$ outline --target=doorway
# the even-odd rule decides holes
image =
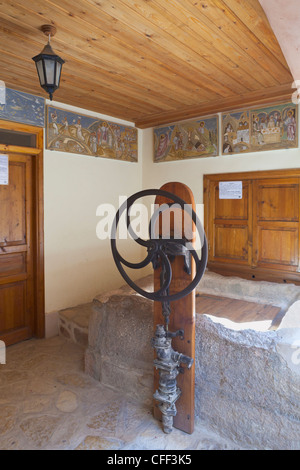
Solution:
[[[2,179],[0,179],[0,340],[4,341],[7,346],[34,337],[44,337],[45,324],[44,299],[43,222],[43,129],[4,121],[0,121],[0,155],[2,159]]]

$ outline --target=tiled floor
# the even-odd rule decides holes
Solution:
[[[151,403],[141,403],[124,396],[122,392],[106,388],[84,373],[83,366],[84,349],[59,336],[49,339],[27,341],[7,348],[6,364],[0,365],[0,450],[102,450],[106,449],[133,450],[163,450],[240,449],[237,445],[220,437],[197,422],[194,433],[189,435],[175,429],[171,434],[164,434],[159,423],[152,418]]]

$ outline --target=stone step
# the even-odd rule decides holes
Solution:
[[[88,330],[89,320],[93,310],[93,302],[83,304],[69,308],[59,311],[58,320],[59,335],[64,337],[81,346],[87,346],[88,342]]]

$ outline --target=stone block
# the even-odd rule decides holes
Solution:
[[[61,310],[58,314],[58,327],[59,335],[63,336],[68,339],[81,346],[87,346],[88,342],[88,327],[92,311],[93,306],[92,302],[88,302],[90,303],[83,304],[73,307]]]
[[[145,400],[151,399],[153,386],[153,369],[152,364],[144,364],[144,367],[137,368],[132,363],[128,363],[127,367],[113,360],[113,358],[103,357],[101,365],[101,383],[114,387],[115,389],[124,391],[124,393],[129,394],[133,397]]]
[[[128,288],[124,288],[113,292],[109,295],[99,296],[93,302],[93,312],[90,318],[89,329],[89,342],[85,357],[85,370],[92,376],[106,385],[120,389],[135,396],[151,396],[153,384],[153,361],[154,353],[150,342],[153,335],[153,329],[152,302],[135,293]]]
[[[300,331],[298,318],[300,313],[299,286],[284,286],[282,291],[274,284],[265,286],[267,290],[262,294],[262,287],[246,280],[240,288],[235,280],[227,286],[226,294],[230,297],[230,284],[232,298],[239,291],[241,296],[248,288],[248,300],[257,301],[254,294],[261,295],[264,303],[269,299],[270,304],[282,306],[292,304],[278,330],[260,331],[246,327],[222,323],[222,319],[205,315],[196,315],[195,382],[195,415],[202,420],[203,424],[209,426],[225,438],[230,438],[239,445],[249,446],[254,449],[282,449],[291,450],[300,448],[300,375],[299,366],[300,352],[296,348],[300,349]],[[153,392],[153,364],[154,352],[150,344],[153,333],[153,303],[137,294],[127,287],[95,298],[89,326],[89,342],[85,357],[86,372],[104,384],[122,391],[134,397],[142,397],[146,400],[151,400]],[[222,289],[224,279],[217,280],[217,286]],[[212,275],[207,289],[212,287],[214,277]],[[143,282],[145,287],[149,282],[149,278]],[[198,289],[203,292],[203,283]],[[294,364],[291,354],[294,353]],[[224,296],[224,290],[219,294]]]
[[[265,332],[259,332],[251,330],[235,331],[228,330],[215,319],[198,315],[197,321],[196,366],[197,371],[195,396],[196,414],[208,424],[222,434],[236,441],[259,448],[282,449],[296,449],[300,447],[300,383],[299,376],[293,373],[281,356],[277,351],[278,333],[273,331]]]
[[[207,294],[216,295],[253,302],[277,306],[286,309],[299,299],[300,299],[300,287],[290,283],[286,284],[281,284],[273,282],[261,281],[253,281],[237,277],[223,276],[207,270],[205,273],[197,287],[197,292],[204,292]]]
[[[287,363],[289,367],[292,371],[300,376],[300,301],[296,301],[288,310],[285,315],[277,331],[278,333],[278,341],[276,347],[278,352]]]

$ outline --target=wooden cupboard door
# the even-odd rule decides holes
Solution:
[[[0,338],[8,345],[31,337],[33,329],[34,310],[33,265],[32,242],[33,193],[32,186],[32,157],[25,155],[9,155],[9,185],[0,185]]]
[[[251,264],[252,255],[251,234],[252,212],[251,200],[252,196],[252,189],[250,181],[242,181],[242,199],[220,199],[219,194],[219,182],[212,181],[210,185],[209,194],[209,224],[208,231],[209,253],[209,262],[224,263],[231,263],[245,265]]]
[[[254,184],[253,225],[254,249],[253,257],[255,265],[264,268],[269,268],[290,271],[299,272],[299,178],[280,178],[276,179],[257,180]]]

